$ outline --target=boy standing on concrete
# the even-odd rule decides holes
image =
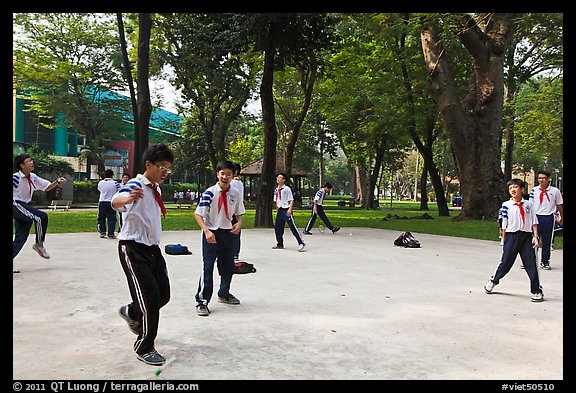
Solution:
[[[552,242],[554,235],[555,215],[558,211],[560,215],[559,225],[563,225],[563,198],[559,189],[550,185],[550,172],[543,170],[539,170],[537,179],[540,186],[533,187],[530,192],[529,198],[535,210],[538,220],[538,229],[542,245],[542,255],[540,263],[541,268],[545,270],[550,270],[550,259],[552,246]]]
[[[522,198],[524,190],[524,182],[520,179],[512,179],[507,183],[511,199],[503,203],[500,212],[502,219],[502,227],[505,231],[503,249],[501,261],[493,275],[484,286],[486,292],[491,293],[493,289],[510,270],[519,254],[526,272],[530,279],[531,301],[536,302],[543,301],[543,293],[540,284],[534,249],[539,246],[538,229],[538,220],[532,205],[529,201]]]
[[[107,236],[112,239],[116,236],[114,235],[117,221],[116,211],[111,207],[111,199],[120,188],[120,184],[113,179],[114,172],[110,169],[106,169],[104,175],[104,179],[100,180],[97,187],[100,194],[98,204],[97,227],[101,238],[105,238]]]
[[[296,239],[299,245],[298,251],[300,252],[304,251],[305,244],[299,232],[296,227],[293,216],[293,208],[294,198],[290,187],[286,185],[288,175],[284,173],[279,173],[276,178],[277,186],[274,191],[274,199],[276,203],[275,233],[277,244],[271,248],[276,249],[284,249],[284,244],[283,237],[285,224],[288,223],[292,233]]]
[[[118,236],[119,242],[118,248],[120,262],[125,273],[132,300],[130,304],[123,306],[119,309],[120,316],[127,322],[130,329],[137,337],[134,343],[134,350],[138,359],[147,364],[157,366],[165,365],[166,359],[156,351],[154,346],[159,324],[160,309],[170,301],[170,285],[166,263],[159,246],[162,230],[160,214],[165,217],[166,210],[162,200],[159,186],[171,172],[171,166],[174,158],[172,152],[165,144],[149,146],[144,152],[142,158],[145,168],[145,172],[128,181],[112,198],[112,207],[117,211],[124,213],[124,219],[121,231]]]
[[[340,230],[340,227],[334,227],[326,215],[323,208],[323,201],[327,193],[331,191],[333,187],[331,183],[327,182],[321,189],[317,191],[314,199],[314,203],[311,216],[309,221],[305,228],[303,233],[307,235],[312,235],[311,230],[316,220],[318,215],[324,223],[328,229],[335,233]]]
[[[235,268],[234,259],[233,236],[240,232],[242,224],[242,216],[245,212],[242,196],[237,188],[231,187],[231,183],[235,170],[234,163],[226,160],[218,162],[216,170],[217,183],[203,192],[195,212],[195,218],[202,231],[202,245],[203,267],[195,297],[197,304],[197,315],[207,317],[210,313],[208,306],[213,293],[213,274],[215,262],[221,277],[218,293],[219,302],[231,305],[240,305],[240,300],[230,293],[230,287]],[[232,224],[232,216],[235,216],[236,223]]]

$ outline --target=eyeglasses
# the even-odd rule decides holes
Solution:
[[[163,172],[168,173],[166,174],[170,174],[172,172],[171,169],[169,169],[163,166],[155,164],[154,162],[153,165],[154,165]]]

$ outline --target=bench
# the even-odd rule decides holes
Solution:
[[[179,209],[184,205],[186,205],[188,208],[189,209],[191,208],[194,202],[194,201],[188,198],[181,198],[176,201],[177,207]]]
[[[60,207],[61,207],[66,211],[68,211],[72,203],[72,201],[68,200],[52,200],[51,203],[50,208],[54,211],[58,210],[56,209]]]

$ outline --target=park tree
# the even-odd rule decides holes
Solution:
[[[275,187],[275,177],[278,134],[276,126],[276,121],[274,99],[274,71],[282,70],[289,65],[301,64],[309,55],[308,49],[327,47],[331,44],[331,36],[328,31],[329,19],[327,14],[283,13],[258,13],[256,14],[244,14],[248,34],[254,46],[254,50],[263,52],[264,62],[260,87],[260,99],[262,107],[262,117],[264,140],[264,149],[262,171],[257,193],[255,221],[255,227],[273,227],[272,210],[272,194]]]
[[[504,165],[504,180],[508,181],[512,176],[514,162],[515,128],[516,120],[521,117],[514,111],[515,107],[514,102],[517,95],[522,86],[538,75],[562,75],[563,71],[563,13],[525,13],[518,17],[511,43],[508,47],[505,56],[505,77],[504,128],[505,136]]]
[[[79,134],[85,137],[86,142],[83,148],[89,163],[96,164],[99,171],[104,171],[104,162],[102,156],[105,142],[108,137],[104,125],[113,120],[121,120],[129,103],[120,96],[107,94],[109,92],[118,92],[124,89],[121,67],[121,56],[119,48],[115,21],[111,15],[99,14],[53,13],[18,13],[13,16],[14,35],[13,44],[13,73],[19,96],[29,102],[29,109],[34,111],[42,118],[52,120],[43,125],[50,128],[54,126],[54,121],[63,122],[70,128],[77,129]]]
[[[514,101],[514,112],[517,116],[515,131],[517,142],[514,147],[515,165],[514,169],[523,172],[528,172],[532,170],[546,169],[550,170],[562,168],[563,158],[563,78],[547,77],[539,77],[528,80],[520,89]]]
[[[236,14],[218,13],[213,14],[193,13],[162,14],[159,24],[166,42],[162,49],[163,59],[173,70],[172,82],[176,88],[180,90],[187,106],[182,108],[184,112],[193,122],[190,126],[201,131],[204,136],[205,151],[214,172],[218,161],[228,158],[226,143],[230,126],[240,115],[256,84],[256,78],[261,65],[261,58],[249,48],[243,17]]]
[[[421,34],[422,48],[427,69],[431,92],[435,100],[453,149],[458,170],[463,200],[463,207],[457,219],[479,218],[496,218],[501,201],[506,198],[504,183],[500,163],[500,154],[504,89],[504,57],[513,35],[517,14],[482,13],[473,15],[463,14],[438,15],[433,17],[429,15],[421,17]],[[469,55],[470,63],[470,79],[464,95],[459,94],[451,66],[450,45],[454,44],[454,39],[448,39],[448,33],[454,33]]]

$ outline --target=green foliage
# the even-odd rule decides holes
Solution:
[[[515,125],[515,134],[516,138],[515,149],[515,160],[520,168],[526,171],[556,165],[557,168],[563,159],[563,78],[538,78],[532,80],[521,88],[515,102],[515,112],[518,119]]]
[[[40,149],[36,146],[31,146],[26,153],[30,155],[34,163],[35,172],[44,173],[55,172],[53,173],[67,174],[71,176],[74,176],[74,171],[71,165],[66,161],[56,158],[52,157],[46,152]]]

